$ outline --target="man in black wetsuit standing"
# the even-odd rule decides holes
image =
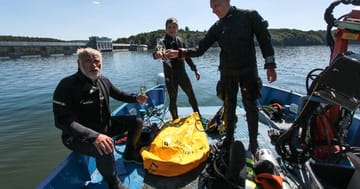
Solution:
[[[102,63],[102,57],[100,52],[91,48],[78,49],[78,72],[61,80],[55,90],[53,97],[53,109],[55,124],[56,127],[62,130],[62,140],[65,146],[73,151],[85,154],[96,158],[96,164],[97,168],[107,182],[110,189],[126,189],[118,177],[113,153],[114,149],[114,143],[111,137],[121,134],[127,131],[128,138],[126,148],[123,157],[124,161],[129,161],[137,163],[142,163],[142,159],[137,148],[137,143],[141,133],[142,125],[142,121],[134,116],[121,116],[111,117],[110,111],[109,100],[110,96],[118,101],[145,103],[147,99],[147,96],[126,93],[120,90],[113,85],[108,78],[101,75]]]
[[[173,120],[176,120],[178,118],[177,105],[177,101],[178,87],[179,85],[188,97],[189,102],[194,112],[198,112],[200,116],[200,114],[197,101],[193,90],[191,82],[186,72],[185,67],[184,59],[172,58],[171,60],[163,59],[163,68],[165,77],[165,81],[169,97],[170,102],[169,106],[170,110]],[[166,34],[164,38],[160,39],[159,43],[162,48],[167,49],[171,49],[186,48],[185,43],[182,41],[184,40],[176,35],[178,31],[178,21],[174,18],[167,19],[165,24],[166,28]],[[191,58],[185,58],[186,63],[190,66],[191,70],[195,72],[196,79],[199,80],[200,78],[200,74],[197,69]],[[163,58],[161,49],[157,49],[153,54],[153,57],[156,59]]]
[[[246,113],[249,135],[249,145],[248,149],[255,155],[258,147],[257,137],[258,131],[258,109],[256,101],[261,96],[260,91],[262,84],[261,80],[258,75],[254,37],[255,36],[258,42],[265,62],[264,67],[267,71],[267,79],[269,83],[275,82],[276,78],[274,52],[270,35],[267,28],[268,24],[255,10],[243,10],[230,5],[230,0],[210,0],[210,5],[214,13],[218,16],[219,20],[211,26],[206,35],[199,43],[198,48],[194,49],[188,49],[168,50],[164,53],[164,57],[171,58],[197,57],[203,55],[207,49],[211,47],[217,41],[221,49],[220,54],[220,66],[219,64],[220,78],[217,87],[218,96],[224,100],[224,119],[226,130],[226,136],[223,141],[222,145],[230,144],[234,139],[234,132],[236,121],[237,94],[240,86],[242,96],[242,100]]]

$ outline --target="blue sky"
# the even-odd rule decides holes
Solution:
[[[36,37],[47,37],[65,40],[87,40],[89,36],[103,36],[112,38],[114,40],[120,37],[127,37],[141,33],[148,32],[164,28],[164,22],[169,17],[176,17],[180,24],[180,28],[188,27],[192,30],[204,31],[208,29],[217,19],[216,15],[212,13],[208,0],[0,0],[0,35],[6,35]],[[256,9],[269,23],[269,28],[285,28],[305,30],[325,30],[326,25],[323,19],[323,15],[325,10],[332,1],[328,0],[231,0],[231,4],[239,8]],[[341,5],[335,8],[334,16],[338,17],[352,10],[352,6]]]

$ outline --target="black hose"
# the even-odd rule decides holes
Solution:
[[[360,0],[343,0],[341,1],[342,3],[348,5],[346,4],[351,4],[356,6],[360,5]]]
[[[307,74],[306,79],[306,84],[305,82],[306,86],[307,94],[309,95],[313,93],[313,92],[316,88],[317,79],[321,73],[316,74],[313,72],[321,72],[325,69],[319,68],[315,68],[317,69],[314,69]],[[310,80],[312,80],[312,82],[310,85]]]
[[[337,26],[336,20],[338,20],[341,18],[336,19],[333,14],[333,9],[341,3],[347,5],[351,4],[356,6],[360,5],[360,0],[337,0],[333,2],[332,2],[328,8],[326,10],[324,14],[324,20],[326,21],[327,25],[326,40],[329,47],[331,51],[331,57],[334,49],[335,42],[334,38],[332,34],[332,28],[335,26]]]
[[[324,20],[325,20],[327,24],[327,28],[326,37],[327,45],[328,45],[330,49],[331,55],[331,57],[334,49],[335,41],[332,33],[332,29],[335,25],[335,21],[336,19],[333,14],[333,11],[335,7],[341,3],[341,0],[337,0],[330,4],[330,5],[326,10],[324,16]]]
[[[239,186],[231,181],[225,177],[218,168],[215,159],[213,162],[213,167],[217,175],[219,176],[225,181],[233,187],[235,188],[244,189],[244,187]]]

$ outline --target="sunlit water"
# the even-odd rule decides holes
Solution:
[[[2,77],[0,81],[0,187],[16,189],[33,188],[43,179],[68,155],[69,151],[62,144],[60,140],[60,131],[54,127],[51,102],[53,92],[60,79],[77,71],[76,56],[60,56],[45,58],[38,57],[14,59],[0,59],[0,71]],[[103,74],[122,90],[130,92],[139,92],[139,87],[144,84],[149,88],[156,83],[157,74],[162,72],[162,63],[153,59],[150,52],[114,52],[103,54],[104,59]],[[313,46],[309,47],[279,47],[275,49],[276,56],[278,80],[273,85],[303,93],[305,93],[305,79],[308,72],[315,68],[323,68],[328,65],[329,57],[329,49],[324,46]],[[188,68],[188,73],[191,79],[198,101],[200,105],[218,105],[222,103],[215,97],[215,86],[220,74],[217,70],[219,49],[211,49],[201,57],[193,59],[201,74],[201,79],[197,81],[193,72]],[[265,84],[267,84],[261,55],[258,51],[258,62],[259,72]],[[188,106],[187,98],[180,89],[178,102],[179,106]],[[121,103],[112,101],[112,109],[116,107]]]

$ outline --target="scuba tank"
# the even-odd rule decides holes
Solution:
[[[270,150],[268,149],[260,149],[256,152],[255,157],[255,161],[258,162],[266,160],[269,161],[273,164],[275,169],[276,169],[280,174],[281,170],[280,166]]]

